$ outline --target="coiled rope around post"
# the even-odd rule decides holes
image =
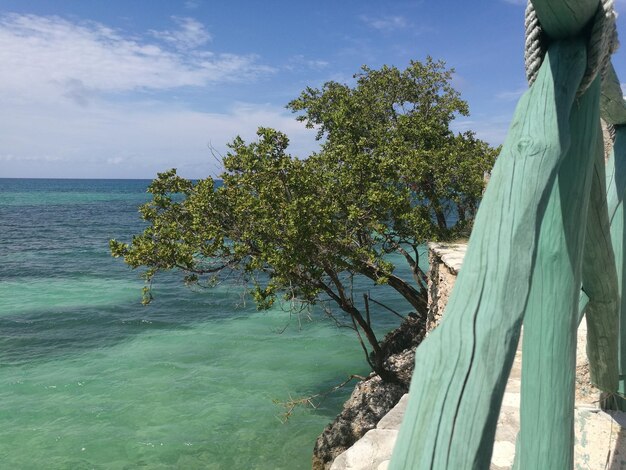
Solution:
[[[614,8],[614,0],[602,0],[594,17],[587,49],[587,68],[578,92],[579,96],[585,92],[598,73],[604,76],[610,57],[617,49],[619,45],[616,26],[616,14]],[[525,48],[524,55],[527,81],[533,85],[547,49],[547,39],[544,35],[534,7],[531,1],[529,0],[525,14]]]

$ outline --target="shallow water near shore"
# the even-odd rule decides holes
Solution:
[[[161,276],[154,289],[155,301],[148,307],[140,306],[142,280],[121,261],[109,257],[108,238],[127,240],[143,228],[136,207],[146,200],[146,180],[22,180],[0,179],[0,454],[3,468],[62,468],[309,469],[314,439],[337,413],[352,387],[334,394],[317,409],[298,409],[287,423],[280,422],[283,409],[272,402],[323,392],[354,373],[367,374],[366,364],[353,331],[338,328],[319,313],[310,318],[291,315],[280,308],[258,313],[236,286],[223,285],[215,289],[196,291],[187,290],[174,275]],[[377,327],[382,332],[398,324],[395,317],[383,313]],[[382,300],[394,306],[392,294]]]

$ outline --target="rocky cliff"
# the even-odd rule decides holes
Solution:
[[[425,335],[425,320],[411,314],[400,327],[387,335],[381,345],[386,354],[386,366],[399,375],[400,383],[383,383],[379,376],[373,373],[357,384],[349,399],[336,419],[326,427],[315,443],[312,466],[314,470],[328,470],[334,459],[351,446],[368,431],[375,428],[377,423],[395,406],[403,395],[407,392],[414,364],[415,349]]]

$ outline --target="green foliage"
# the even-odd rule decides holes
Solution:
[[[450,85],[453,69],[446,69],[443,61],[435,62],[429,56],[424,64],[413,60],[405,71],[386,66],[376,71],[364,66],[356,77],[356,86],[352,88],[336,82],[328,82],[320,89],[307,88],[299,97],[288,105],[308,127],[317,129],[317,139],[325,138],[322,155],[333,160],[330,165],[347,173],[341,182],[344,188],[358,190],[375,180],[379,184],[368,195],[372,205],[391,203],[390,218],[400,236],[420,241],[451,238],[466,234],[469,228],[468,220],[474,217],[483,188],[483,174],[493,166],[497,152],[470,132],[454,135],[449,126],[455,115],[468,115],[468,105]],[[459,214],[460,224],[448,228],[446,221],[455,212]],[[396,197],[395,205],[389,199],[391,186],[395,186],[393,193],[411,206],[408,210]],[[437,222],[433,225],[428,214]],[[400,193],[409,190],[410,196]]]
[[[320,90],[309,88],[288,105],[304,123],[318,129],[318,138],[325,138],[321,151],[302,161],[287,154],[288,137],[273,129],[259,127],[257,142],[247,143],[237,136],[223,159],[222,185],[216,185],[211,178],[193,183],[178,176],[174,170],[159,174],[149,187],[153,199],[139,210],[148,227],[128,244],[111,240],[112,256],[122,256],[132,268],[146,266],[145,279],[149,284],[158,271],[177,269],[185,273],[185,282],[213,285],[225,277],[240,276],[260,309],[269,308],[280,295],[303,306],[330,299],[349,316],[356,331],[364,334],[373,351],[370,364],[384,377],[379,345],[367,315],[361,314],[366,305],[357,303],[352,292],[352,279],[361,275],[375,285],[388,285],[397,290],[411,308],[424,315],[426,307],[426,276],[419,268],[418,246],[429,240],[451,238],[466,230],[483,190],[483,172],[491,167],[495,153],[470,133],[454,135],[448,127],[455,114],[467,114],[467,105],[450,86],[451,72],[429,58],[425,64],[413,62],[405,72],[389,66],[376,71],[364,67],[354,88],[331,81]],[[386,255],[400,252],[411,268],[413,279],[400,279]],[[462,213],[459,224],[448,228],[445,218],[456,208]],[[149,288],[143,298],[151,301]]]

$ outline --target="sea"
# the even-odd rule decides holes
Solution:
[[[145,180],[0,179],[0,468],[13,469],[310,469],[314,440],[341,409],[353,386],[345,387],[308,407],[295,407],[287,420],[284,403],[327,391],[353,374],[368,374],[368,367],[353,330],[339,327],[320,311],[296,314],[283,304],[259,313],[240,285],[225,283],[211,289],[189,289],[175,273],[160,276],[153,285],[154,302],[142,307],[140,272],[109,256],[108,239],[128,241],[145,227],[136,210],[148,199]],[[398,318],[373,306],[373,317],[380,335],[398,325]],[[393,292],[382,292],[377,299],[395,308],[403,309]],[[356,286],[365,292],[370,285]]]

